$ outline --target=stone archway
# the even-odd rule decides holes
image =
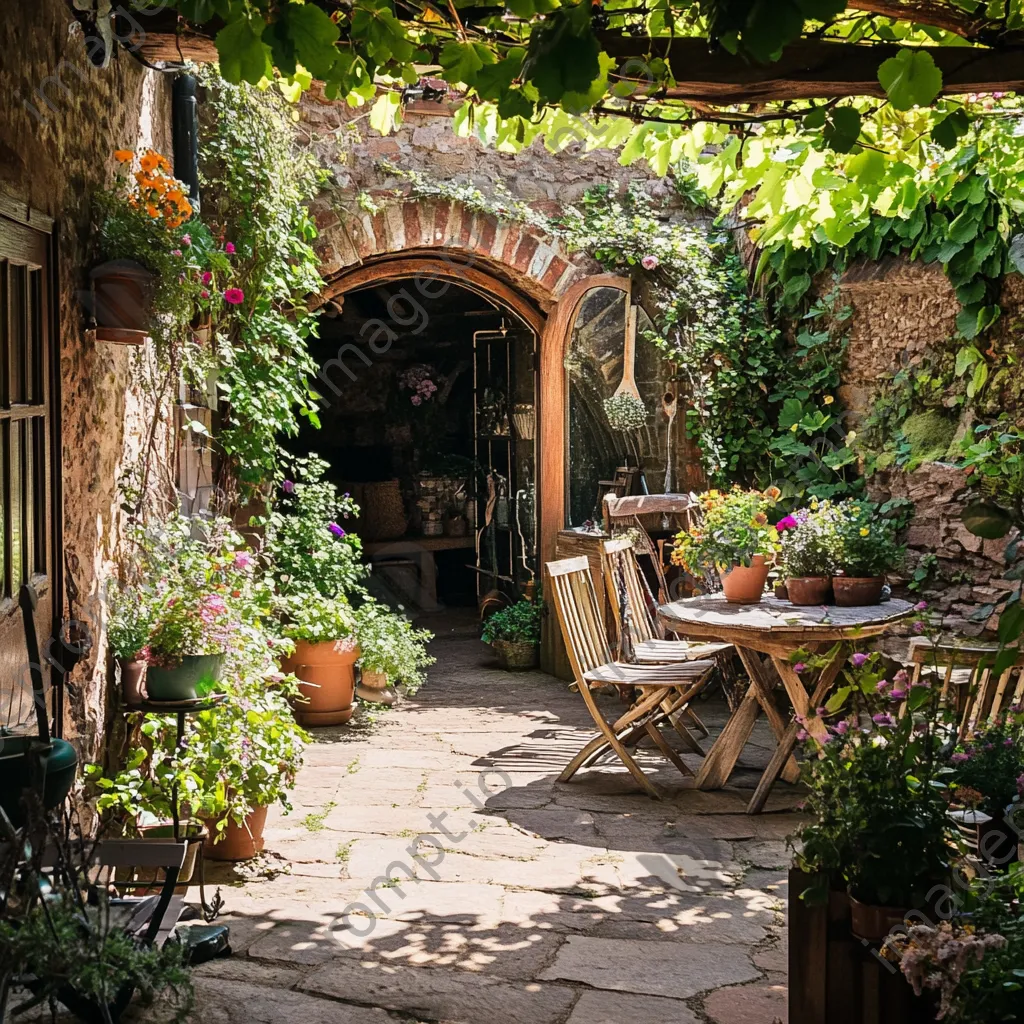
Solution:
[[[368,285],[411,279],[450,281],[487,295],[528,323],[539,337],[538,447],[539,549],[541,563],[554,558],[557,532],[566,524],[566,443],[568,398],[564,361],[577,311],[590,288],[604,287],[631,292],[630,279],[606,272],[586,254],[568,252],[559,240],[527,224],[503,221],[450,200],[403,200],[372,214],[366,211],[344,222],[334,209],[313,207],[320,232],[316,245],[324,281],[320,303]]]

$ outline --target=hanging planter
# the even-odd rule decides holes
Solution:
[[[133,260],[112,260],[95,267],[90,274],[92,285],[93,315],[99,328],[146,333],[150,325],[152,314],[152,300],[156,277]]]

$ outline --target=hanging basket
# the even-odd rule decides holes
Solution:
[[[381,541],[398,539],[405,534],[408,523],[398,479],[364,484],[363,527],[364,539],[372,541]]]

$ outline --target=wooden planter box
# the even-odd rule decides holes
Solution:
[[[809,906],[798,897],[812,881],[812,877],[792,868],[789,873],[789,1024],[928,1024],[935,1021],[934,1008],[927,997],[917,997],[895,964],[882,959],[877,944],[866,943],[852,935],[850,928],[850,908],[844,894],[834,894],[827,906]]]

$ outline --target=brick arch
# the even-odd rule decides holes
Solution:
[[[320,233],[315,246],[321,261],[320,272],[326,283],[322,293],[325,298],[351,289],[346,279],[355,268],[395,255],[419,256],[443,253],[455,263],[475,267],[510,286],[536,304],[540,312],[545,315],[576,282],[602,272],[599,264],[581,253],[569,254],[560,240],[528,224],[500,220],[492,215],[475,211],[455,201],[405,198],[402,202],[390,202],[374,215],[364,211],[343,220],[333,209],[314,210]]]

